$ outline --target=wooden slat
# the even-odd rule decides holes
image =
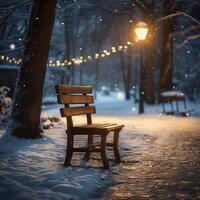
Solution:
[[[104,127],[100,127],[99,129],[107,130],[110,131],[120,129],[124,127],[124,125],[110,125],[112,126]]]
[[[98,125],[102,124],[100,123],[95,124],[97,123],[93,124],[89,124],[81,126],[81,127],[85,128],[83,127],[93,127],[97,125]]]
[[[111,123],[109,124],[94,124],[86,125],[78,127],[73,127],[74,130],[82,132],[89,130],[94,131],[108,130],[109,131],[116,130],[124,127],[124,125],[111,124]]]
[[[96,127],[95,128],[99,129],[100,127],[100,129],[105,128],[112,126],[118,125],[116,124],[103,124],[101,125],[100,125]]]
[[[94,124],[84,125],[80,127],[83,128],[95,128],[107,126],[111,125],[115,125],[114,124],[104,123],[96,123],[98,124]]]
[[[116,125],[118,124],[104,123],[106,124],[93,124],[87,125],[80,127],[82,128],[89,129],[87,128],[91,129],[94,129],[105,128]]]
[[[57,94],[62,94],[75,93],[88,94],[92,94],[92,87],[90,86],[78,86],[62,85],[56,85],[55,88]]]
[[[59,105],[60,104],[83,104],[90,103],[94,103],[94,99],[93,96],[89,96],[77,95],[58,95],[57,97]]]
[[[107,134],[109,131],[113,131],[118,130],[124,127],[124,125],[110,124],[91,124],[89,125],[74,127],[70,130],[74,133],[72,134],[91,134],[100,135]]]
[[[120,125],[119,125],[111,123],[98,123],[96,124],[92,124],[80,126],[75,127],[73,128],[80,129],[109,129],[111,126],[111,128],[116,127],[118,128],[120,126],[120,127],[124,125]]]
[[[99,135],[99,136],[104,134],[108,134],[108,131],[107,130],[93,129],[78,129],[78,130],[75,128],[73,128],[69,130],[71,134],[72,133],[74,135]]]
[[[96,110],[94,106],[81,106],[83,107],[78,107],[64,108],[60,109],[61,113],[61,115],[62,117],[73,116],[87,114],[91,114],[96,113]]]

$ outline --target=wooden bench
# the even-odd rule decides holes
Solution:
[[[168,114],[175,114],[173,103],[174,101],[176,104],[176,113],[179,114],[186,116],[187,115],[186,106],[186,102],[185,97],[183,93],[179,91],[165,91],[160,94],[160,101],[162,104],[163,109],[163,113]],[[165,105],[166,103],[170,103],[171,105],[171,110],[166,111]],[[183,102],[184,109],[180,110],[179,102]]]
[[[118,125],[114,123],[99,123],[93,124],[91,114],[97,113],[95,107],[88,104],[94,103],[94,99],[92,95],[92,87],[88,86],[74,86],[60,85],[56,85],[55,88],[57,95],[57,99],[59,104],[64,104],[64,108],[59,109],[62,117],[66,117],[67,121],[67,131],[66,129],[67,137],[67,145],[66,156],[64,166],[68,166],[72,164],[71,163],[73,152],[85,152],[84,160],[89,161],[91,152],[99,152],[101,157],[102,162],[105,169],[109,169],[109,165],[106,153],[106,147],[112,147],[114,152],[115,160],[118,164],[121,161],[119,152],[118,147],[119,133],[124,126],[125,125]],[[87,135],[87,147],[81,147],[75,148],[74,145],[74,135]],[[72,116],[76,116],[79,115],[86,115],[87,123],[81,126],[74,126]],[[107,135],[111,132],[113,132],[113,140],[111,143],[107,143]],[[98,135],[100,138],[100,144],[95,146],[94,142],[94,136]],[[69,107],[71,103],[74,107]],[[83,104],[82,106],[79,104]]]

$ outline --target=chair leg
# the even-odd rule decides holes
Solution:
[[[100,150],[102,162],[104,167],[104,169],[109,169],[110,168],[109,165],[106,154],[106,141],[107,133],[106,135],[102,135],[101,138],[101,144],[100,148],[102,148]]]
[[[65,168],[66,167],[71,165],[71,163],[73,152],[74,135],[69,133],[67,135],[67,145],[66,156],[64,164]]]
[[[93,143],[93,135],[89,134],[88,137],[88,150],[85,154],[84,158],[82,158],[86,161],[89,161],[90,157],[90,154]]]
[[[179,103],[180,102],[176,101],[176,110],[178,114],[179,112]]]
[[[171,108],[172,114],[174,112],[174,108],[172,100],[170,104],[171,104]]]
[[[165,107],[165,103],[162,103],[163,113],[165,113],[166,112]]]
[[[113,147],[114,154],[116,163],[120,163],[121,161],[121,160],[118,148],[119,134],[120,130],[118,130],[114,132]]]
[[[186,107],[186,103],[185,98],[183,101],[185,110],[185,112],[187,108]]]

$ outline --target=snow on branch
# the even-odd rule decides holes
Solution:
[[[170,34],[170,37],[178,37],[176,36],[184,37],[189,33],[196,30],[200,30],[200,25],[196,25],[198,26],[191,26],[186,29],[183,31],[173,32],[175,33]]]
[[[177,44],[177,48],[181,48],[182,47],[186,44],[195,40],[200,39],[200,34],[198,34],[196,35],[190,36],[185,39],[184,42],[178,45]]]
[[[200,22],[196,19],[190,15],[186,13],[178,11],[178,12],[167,15],[158,19],[157,22],[158,23],[159,23],[165,20],[170,19],[174,17],[177,17],[182,15],[189,18],[196,23],[200,25]]]
[[[183,37],[187,37],[184,42],[178,45],[177,44],[177,48],[180,48],[187,43],[191,42],[192,41],[200,38],[200,34],[189,36],[188,37],[186,35],[191,32],[196,30],[200,30],[200,22],[196,19],[190,15],[186,13],[178,11],[178,12],[170,14],[166,16],[162,17],[159,19],[157,21],[158,25],[161,22],[165,21],[165,20],[180,16],[184,16],[190,19],[198,25],[191,26],[186,29],[187,30],[171,33],[168,39],[170,41],[172,37],[176,37],[178,36]]]

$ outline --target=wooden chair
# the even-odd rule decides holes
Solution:
[[[67,145],[66,156],[64,166],[68,166],[71,165],[71,161],[73,152],[85,152],[84,160],[89,161],[91,152],[100,152],[102,162],[105,169],[109,169],[109,164],[107,159],[106,150],[106,146],[112,147],[114,152],[115,160],[118,164],[121,161],[119,152],[118,147],[119,133],[124,126],[125,125],[119,125],[112,123],[99,123],[93,124],[91,114],[97,113],[96,112],[95,106],[91,106],[88,104],[94,103],[94,99],[92,95],[92,87],[86,86],[74,86],[60,85],[56,85],[55,88],[57,95],[57,99],[59,104],[64,104],[65,108],[61,108],[60,111],[62,117],[66,117],[67,121],[67,131],[66,129],[67,137]],[[74,148],[74,135],[88,135],[87,147],[82,147]],[[86,115],[87,123],[81,126],[74,126],[73,123],[72,116],[76,116],[78,115]],[[93,137],[97,135],[100,136],[100,145],[93,145]],[[110,132],[114,132],[113,137],[113,142],[109,143],[106,142],[107,136]],[[70,104],[73,104],[73,107],[70,107]],[[75,104],[79,104],[76,107]],[[80,104],[84,104],[81,107]]]

